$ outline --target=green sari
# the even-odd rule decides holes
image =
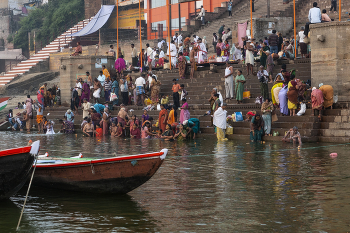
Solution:
[[[245,79],[243,75],[238,75],[240,76],[236,76],[235,83],[236,100],[238,101],[242,101],[243,100],[244,84],[240,82],[238,82],[239,80],[244,81],[245,81]]]
[[[264,66],[262,67],[266,68],[267,55],[264,53],[262,53],[260,58],[260,62],[261,66]],[[270,50],[268,46],[265,46],[263,49],[263,51],[267,51]]]
[[[177,141],[182,141],[187,138],[184,138],[180,133],[177,138]],[[183,134],[187,134],[187,132],[184,128],[182,131]],[[179,133],[179,131],[176,132]]]

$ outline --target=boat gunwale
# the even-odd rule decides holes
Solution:
[[[14,148],[0,151],[0,158],[3,157],[9,156],[13,155],[22,154],[30,153],[32,147],[30,146],[25,146],[27,147]]]
[[[126,162],[135,160],[146,159],[151,159],[160,158],[160,156],[164,155],[164,152],[156,152],[152,153],[136,155],[132,155],[116,157],[101,159],[95,159],[84,161],[79,161],[60,163],[55,163],[49,164],[51,163],[45,164],[36,164],[37,168],[72,168],[82,166],[89,166],[93,164],[96,165],[100,165],[113,163],[120,162]]]

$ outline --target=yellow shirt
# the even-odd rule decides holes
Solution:
[[[166,98],[162,98],[161,100],[161,104],[168,104],[169,102],[169,100],[167,96]]]
[[[106,78],[110,79],[110,74],[108,70],[107,69],[106,67],[104,70],[103,68],[103,74]]]

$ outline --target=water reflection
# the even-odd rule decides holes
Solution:
[[[291,144],[274,143],[258,144],[241,141],[218,142],[213,138],[204,138],[186,142],[171,142],[155,140],[132,140],[104,138],[100,139],[61,135],[52,136],[0,133],[3,148],[22,146],[30,139],[42,139],[42,153],[47,151],[53,156],[69,157],[83,153],[85,157],[107,157],[117,155],[147,153],[168,148],[170,153],[163,165],[149,182],[125,196],[89,196],[85,194],[65,192],[58,190],[44,190],[33,187],[25,214],[22,232],[30,231],[121,232],[125,231],[146,232],[177,232],[181,231],[202,232],[206,231],[225,232],[273,232],[277,231],[296,232],[345,232],[350,226],[349,214],[350,174],[349,168],[348,143],[336,146],[328,144],[304,144],[301,149]],[[14,231],[24,193],[23,189],[19,195],[2,205],[0,213],[4,218],[0,220],[0,232]],[[333,152],[338,152],[338,158],[333,159],[328,156]]]

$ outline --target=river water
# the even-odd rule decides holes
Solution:
[[[349,154],[350,144],[341,144],[337,145],[314,143],[305,144],[300,148],[291,144],[275,143],[258,144],[241,141],[216,142],[213,138],[203,138],[188,142],[168,142],[157,140],[101,139],[80,137],[81,135],[65,135],[59,134],[52,136],[7,132],[0,132],[1,149],[25,146],[30,139],[34,141],[40,139],[42,143],[41,154],[48,152],[51,156],[70,157],[81,153],[86,157],[110,157],[114,153],[121,155],[159,151],[163,148],[169,148],[169,153],[163,165],[147,183],[126,195],[119,196],[111,195],[95,195],[32,187],[19,232],[204,232],[208,231],[219,232],[345,232],[350,230],[350,159]],[[15,232],[26,190],[22,189],[16,196],[7,201],[0,202],[0,232]],[[338,158],[329,158],[332,152],[338,152]]]

